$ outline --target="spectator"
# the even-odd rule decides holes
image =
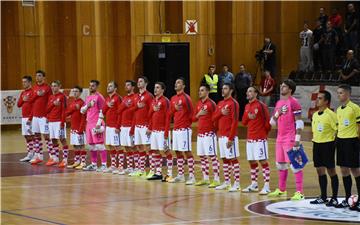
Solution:
[[[354,51],[352,50],[348,50],[346,55],[346,59],[341,69],[340,74],[340,80],[344,83],[346,83],[352,85],[359,85],[360,69],[360,65],[357,59],[355,58],[354,57]]]
[[[345,16],[345,22],[344,26],[345,40],[346,50],[352,49],[356,51],[357,48],[359,43],[358,36],[359,23],[359,18],[355,9],[354,4],[351,3],[347,5],[347,7],[348,11]]]
[[[264,41],[264,45],[262,49],[263,52],[265,56],[264,63],[264,70],[269,70],[272,76],[275,76],[276,70],[276,46],[272,43],[270,38],[268,37],[266,37]]]
[[[321,26],[321,22],[322,21],[318,20],[316,22],[316,28],[314,29],[313,36],[313,57],[314,69],[315,71],[319,71],[322,70],[322,63],[321,56],[322,58],[321,49],[323,49],[319,46],[321,45],[320,41],[322,36],[324,32],[324,27]]]
[[[322,7],[319,9],[320,13],[318,20],[321,22],[322,27],[326,27],[327,21],[328,21],[328,17],[325,13],[325,9],[326,8]]]
[[[252,85],[252,79],[251,74],[246,71],[245,66],[244,64],[241,64],[239,73],[236,75],[235,80],[235,85],[237,96],[237,100],[239,104],[240,108],[239,113],[239,119],[241,119],[244,111],[245,106],[248,102],[246,96],[247,89]]]
[[[335,68],[335,60],[336,46],[338,42],[338,36],[336,32],[332,27],[330,21],[328,21],[326,25],[326,29],[322,36],[321,42],[322,44],[322,53],[323,69],[325,70],[329,70],[333,71]]]
[[[313,62],[311,46],[311,42],[313,33],[308,27],[308,23],[306,21],[304,24],[304,30],[300,32],[301,45],[300,52],[300,71],[302,71],[309,72],[313,70]]]
[[[267,105],[269,108],[271,101],[271,96],[275,87],[275,82],[273,78],[271,76],[269,71],[265,70],[264,72],[264,76],[260,84],[260,91],[259,89],[260,95],[260,101],[261,101]]]
[[[341,31],[342,17],[339,13],[337,8],[333,8],[332,10],[332,14],[329,18],[329,19],[331,23],[333,28],[338,32],[338,30]]]
[[[213,101],[217,103],[219,101],[218,88],[218,83],[219,79],[217,74],[215,74],[215,69],[216,69],[215,65],[210,65],[208,69],[208,73],[204,75],[204,78],[202,79],[202,83],[207,84],[210,86],[210,91],[209,96]]]
[[[230,72],[229,69],[228,65],[224,64],[222,67],[222,71],[219,75],[218,90],[218,95],[221,96],[222,91],[222,87],[224,83],[230,83],[234,84],[234,77],[233,73]]]

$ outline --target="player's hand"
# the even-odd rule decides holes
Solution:
[[[46,125],[47,124],[49,123],[49,122],[47,118],[45,120]]]
[[[25,101],[25,102],[29,100],[29,96],[28,95],[24,95],[26,96],[23,96],[23,101]]]
[[[255,119],[256,118],[256,114],[254,114],[250,112],[248,114],[248,118],[251,119]]]
[[[126,107],[130,107],[131,105],[131,101],[126,101],[125,104]]]
[[[146,134],[148,136],[150,136],[152,132],[151,130],[147,129]]]
[[[300,146],[300,142],[298,141],[296,141],[293,147],[294,150],[299,150]]]
[[[232,141],[228,141],[226,144],[226,145],[229,150],[232,146],[234,142]]]
[[[62,121],[60,124],[60,128],[63,129],[64,127],[64,123]]]
[[[116,134],[120,133],[120,129],[117,129],[116,127],[115,132],[116,133],[118,133]]]
[[[197,115],[197,116],[201,116],[209,114],[208,113],[207,109],[202,108]]]
[[[87,108],[89,108],[93,106],[92,101],[91,101],[87,103]]]
[[[96,125],[95,128],[96,129],[100,129],[101,126],[100,125]]]
[[[160,106],[158,105],[154,105],[153,107],[153,111],[157,112],[158,111],[160,110]]]
[[[138,108],[142,108],[146,106],[145,105],[143,102],[138,102],[137,105]]]
[[[59,99],[55,99],[57,100],[53,101],[53,104],[56,106],[60,105],[60,100]]]
[[[230,110],[226,107],[223,107],[221,110],[222,115],[226,116],[229,115]]]
[[[80,109],[80,105],[78,104],[76,104],[75,107],[76,109]]]
[[[182,104],[180,103],[176,103],[175,106],[175,110],[178,111],[182,110]]]
[[[76,131],[77,134],[81,135],[85,132],[83,131],[81,131],[80,129],[80,131]]]
[[[43,91],[45,90],[38,90],[37,93],[38,96],[43,96],[45,92]]]
[[[106,104],[109,106],[107,107],[112,108],[114,104],[114,101],[112,100]]]
[[[31,120],[27,120],[26,125],[31,125],[32,123],[32,121]]]

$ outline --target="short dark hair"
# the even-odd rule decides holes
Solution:
[[[255,86],[251,86],[248,88],[253,88],[255,92],[255,94],[256,92],[258,96],[259,94],[259,89]]]
[[[234,84],[232,83],[226,82],[222,85],[225,86],[226,85],[227,86],[232,90],[234,90]]]
[[[115,88],[118,88],[118,84],[114,81],[110,81],[109,83],[113,83]]]
[[[216,66],[212,64],[213,65],[209,65],[208,69],[212,68],[216,68]]]
[[[42,70],[37,70],[36,73],[37,75],[38,73],[42,74],[43,77],[45,77],[45,72]]]
[[[175,80],[182,80],[182,81],[185,86],[186,83],[185,78],[180,76],[181,77],[179,77]]]
[[[130,83],[131,85],[131,86],[135,87],[136,86],[136,82],[132,80],[126,80],[125,83]]]
[[[50,83],[53,84],[53,83],[59,85],[57,86],[61,86],[61,82],[59,80],[55,80]]]
[[[143,79],[146,84],[150,83],[149,82],[147,77],[145,76],[139,76],[138,79]]]
[[[283,81],[284,84],[288,86],[291,90],[291,95],[293,95],[295,93],[296,89],[296,84],[293,80],[289,79],[287,79]]]
[[[83,91],[82,87],[81,87],[77,85],[74,87],[74,89],[78,89],[81,94]]]
[[[27,81],[32,82],[32,77],[30,75],[26,75],[22,77],[22,79],[26,79]]]
[[[349,92],[350,94],[351,92],[351,86],[347,84],[341,84],[337,87]]]
[[[222,64],[222,67],[226,67],[225,66],[229,68],[228,64]]]
[[[320,92],[319,90],[319,93],[324,94],[324,99],[328,101],[329,105],[331,101],[331,93],[325,90],[321,90]]]
[[[210,86],[206,83],[202,83],[201,82],[200,87],[206,87],[204,88],[208,91],[210,91]]]
[[[99,87],[100,81],[94,79],[89,82],[91,83],[95,83],[97,87],[98,85]]]
[[[166,86],[164,82],[163,82],[157,81],[159,82],[154,83],[160,85],[160,87],[164,90],[166,90]]]

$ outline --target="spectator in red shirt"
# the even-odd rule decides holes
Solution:
[[[24,76],[22,79],[22,83],[23,87],[25,90],[21,92],[17,105],[18,107],[22,109],[22,134],[25,138],[27,146],[27,152],[28,152],[27,156],[19,160],[22,162],[26,162],[30,161],[33,157],[34,156],[33,145],[34,145],[33,138],[33,134],[31,130],[32,110],[32,104],[31,106],[30,100],[33,94],[32,83],[32,77],[30,76]]]
[[[273,78],[271,76],[269,71],[265,69],[264,73],[264,77],[261,82],[260,87],[260,91],[259,89],[260,95],[260,100],[266,104],[268,106],[270,106],[271,100],[271,96],[275,87],[275,82]]]
[[[342,17],[339,13],[337,8],[333,8],[332,10],[332,14],[329,18],[330,21],[332,25],[335,30],[340,29],[342,22]]]

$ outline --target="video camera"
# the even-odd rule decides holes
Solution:
[[[264,54],[263,50],[259,50],[257,51],[256,52],[255,57],[258,62],[261,62],[265,60],[265,52]]]

